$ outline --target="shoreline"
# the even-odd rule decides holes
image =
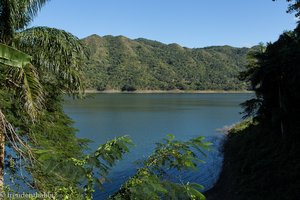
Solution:
[[[204,94],[223,93],[253,93],[253,91],[243,90],[142,90],[130,91],[112,90],[108,90],[100,91],[93,89],[86,89],[85,92],[87,94],[182,94]]]

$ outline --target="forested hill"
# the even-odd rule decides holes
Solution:
[[[101,37],[97,35],[92,35],[82,40],[90,50],[90,59],[87,66],[84,71],[88,88],[92,89],[105,90],[113,89],[130,91],[135,90],[170,90],[174,89],[187,90],[240,90],[246,88],[246,84],[239,81],[237,78],[238,73],[245,68],[246,60],[246,55],[249,50],[248,48],[236,48],[228,46],[215,46],[203,48],[196,48],[192,49],[183,47],[177,44],[171,44],[167,45],[159,42],[145,39],[138,39],[132,40],[123,36],[107,36]]]

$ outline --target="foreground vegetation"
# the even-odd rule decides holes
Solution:
[[[176,44],[167,45],[156,41],[141,39],[132,40],[122,36],[115,37],[111,36],[107,36],[101,37],[96,35],[92,35],[82,40],[84,44],[88,47],[90,54],[90,59],[83,70],[87,80],[86,84],[89,89],[106,90],[120,90],[124,91],[145,90],[241,90],[247,89],[246,83],[237,79],[238,73],[245,70],[246,62],[246,56],[250,49],[246,48],[236,48],[228,46],[221,46],[192,49],[182,47]]]
[[[251,117],[252,120],[243,122],[235,127],[230,131],[224,146],[224,158],[223,171],[219,180],[215,187],[211,190],[207,192],[208,199],[215,200],[221,199],[225,200],[256,199],[266,199],[297,200],[300,196],[300,129],[299,118],[300,108],[299,104],[300,100],[300,26],[299,22],[297,28],[293,31],[283,33],[276,42],[268,44],[266,47],[261,46],[260,51],[251,54],[251,57],[247,71],[241,74],[241,79],[250,81],[253,89],[256,93],[256,98],[246,101],[243,105],[245,109],[245,117]],[[300,15],[300,1],[292,1],[289,11],[296,11],[296,16]]]
[[[242,199],[249,200],[279,199],[284,200],[297,200],[300,194],[299,189],[300,182],[299,179],[300,162],[299,157],[299,137],[293,137],[294,141],[284,142],[282,137],[274,137],[275,132],[268,126],[253,122],[247,121],[233,128],[229,133],[223,147],[224,157],[223,168],[219,179],[215,187],[205,193],[208,200],[238,200]],[[299,127],[293,130],[299,132]]]

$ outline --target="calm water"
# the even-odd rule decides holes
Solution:
[[[95,194],[96,199],[102,199],[117,190],[127,177],[134,174],[136,167],[134,161],[144,158],[152,152],[156,142],[161,141],[167,134],[171,133],[179,140],[187,140],[194,137],[202,135],[215,144],[214,150],[210,151],[205,159],[206,163],[199,167],[199,171],[179,174],[181,178],[187,181],[193,181],[203,184],[207,189],[213,185],[218,176],[222,160],[222,156],[218,152],[218,146],[222,135],[216,129],[236,123],[241,120],[239,104],[250,98],[252,94],[94,94],[83,100],[73,100],[67,97],[64,107],[67,114],[75,121],[75,125],[79,130],[78,136],[91,139],[93,142],[90,148],[95,148],[106,141],[115,137],[125,135],[129,135],[136,145],[132,148],[130,153],[125,156],[124,160],[120,161],[113,170],[110,176],[112,183],[106,184],[104,192],[98,190]]]

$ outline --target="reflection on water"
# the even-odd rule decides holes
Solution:
[[[177,140],[187,140],[197,136],[201,135],[214,142],[216,148],[208,154],[207,158],[205,158],[206,164],[200,166],[199,171],[180,174],[173,171],[184,180],[193,181],[203,184],[207,189],[212,186],[218,175],[221,164],[221,156],[216,149],[219,144],[222,135],[215,130],[226,125],[230,125],[239,121],[241,117],[239,113],[241,111],[239,104],[250,98],[252,94],[94,94],[83,100],[73,100],[67,97],[64,107],[66,113],[74,119],[75,125],[79,130],[78,136],[91,139],[93,142],[90,148],[95,148],[100,144],[112,138],[126,134],[130,136],[136,146],[132,148],[130,153],[126,155],[123,161],[119,162],[110,175],[112,182],[106,185],[106,192],[97,191],[95,195],[97,199],[106,197],[113,192],[117,190],[120,186],[129,176],[134,174],[136,167],[133,162],[147,156],[153,151],[155,143],[162,140],[169,133],[174,134]]]

